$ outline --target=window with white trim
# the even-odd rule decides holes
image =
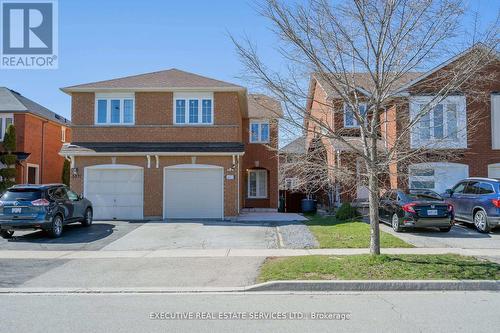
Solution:
[[[6,130],[10,124],[13,124],[13,118],[14,120],[13,114],[0,114],[0,138],[2,142],[6,132]]]
[[[250,122],[250,126],[249,131],[250,135],[249,142],[252,143],[268,143],[269,141],[270,127],[269,120],[251,120]]]
[[[350,106],[346,104],[344,104],[344,127],[347,128],[358,128],[359,124]],[[367,108],[366,104],[359,104],[358,109],[359,107],[359,115],[363,117],[366,117]]]
[[[96,96],[96,102],[95,125],[111,125],[115,126],[126,125],[133,125],[135,122],[135,111],[134,107],[135,103],[133,94],[118,94],[114,95],[98,94]]]
[[[267,198],[267,170],[248,170],[248,198]]]
[[[174,124],[179,125],[213,125],[213,93],[174,93]]]
[[[411,137],[411,148],[417,148],[428,145],[436,145],[432,148],[467,148],[466,121],[466,105],[464,96],[452,96],[445,98],[437,103],[432,103],[433,96],[418,96],[412,98],[410,102],[410,111],[411,119],[420,118],[412,130]]]
[[[66,142],[66,127],[62,126],[61,129],[61,140],[62,142]]]

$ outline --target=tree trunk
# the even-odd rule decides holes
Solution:
[[[371,169],[368,170],[369,184],[369,208],[370,230],[370,254],[375,255],[380,255],[380,246],[379,217],[378,213],[379,207],[379,191],[378,178],[375,170]]]

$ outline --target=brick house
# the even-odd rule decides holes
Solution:
[[[225,218],[238,215],[242,208],[276,208],[278,201],[278,162],[277,157],[279,104],[266,96],[247,94],[247,88],[175,69],[62,88],[72,97],[72,142],[62,148],[61,155],[71,159],[71,185],[74,190],[82,193],[93,202],[95,219]]]
[[[429,114],[429,119],[420,121],[409,136],[407,144],[412,150],[424,146],[433,147],[439,140],[439,149],[452,151],[455,157],[451,160],[440,160],[438,153],[434,159],[431,155],[427,162],[407,165],[409,163],[393,163],[388,174],[388,188],[422,188],[434,190],[440,193],[451,187],[459,180],[470,176],[500,178],[500,61],[498,57],[473,80],[461,84],[461,89],[439,102]],[[471,48],[429,71],[424,73],[409,73],[398,82],[397,93],[394,97],[394,104],[389,106],[381,117],[384,124],[380,132],[380,150],[390,147],[401,133],[403,126],[400,119],[412,119],[412,114],[416,114],[419,104],[426,103],[435,95],[441,86],[433,84],[430,88],[429,82],[436,82],[436,78],[446,77],[446,72],[475,49]],[[341,100],[319,76],[312,75],[307,110],[316,117],[321,119],[353,145],[360,145],[359,126],[354,118],[343,105]],[[353,174],[359,173],[362,163],[343,142],[324,138],[318,138],[327,151],[327,163],[348,166]],[[339,184],[337,201],[367,200],[368,192],[362,181],[357,180],[354,184]],[[367,85],[370,81],[364,73],[354,73],[353,77],[360,92],[371,90]],[[320,132],[311,121],[308,125],[308,146],[319,137],[313,134]],[[480,119],[480,130],[468,131],[469,119]],[[491,78],[479,84],[477,78],[482,76]],[[477,99],[478,93],[488,98]]]
[[[0,140],[4,137],[7,126],[13,124],[16,129],[17,150],[15,153],[18,159],[16,166],[17,172],[16,183],[20,184],[25,183],[35,184],[50,183],[61,183],[64,158],[58,154],[63,144],[71,140],[70,121],[12,90],[5,87],[0,87]]]

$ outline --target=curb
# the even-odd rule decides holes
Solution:
[[[295,281],[272,281],[247,287],[246,291],[252,292],[263,291],[280,291],[315,292],[357,291],[500,291],[500,280],[360,280],[338,281],[310,281],[299,280]]]
[[[271,292],[282,293],[299,292],[304,293],[347,292],[397,291],[500,291],[500,280],[360,280],[338,281],[298,281],[273,281],[242,287],[137,287],[133,288],[127,287],[123,288],[111,287],[81,288],[39,288],[35,287],[25,288],[0,288],[0,295],[11,294],[136,294],[201,293],[243,293]]]

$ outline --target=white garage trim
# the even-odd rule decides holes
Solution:
[[[104,164],[102,165],[98,165],[88,166],[84,168],[83,191],[84,196],[87,197],[89,196],[88,189],[87,181],[89,176],[89,172],[92,171],[104,170],[108,171],[117,170],[131,170],[140,171],[140,184],[141,182],[140,191],[140,200],[142,208],[140,214],[139,219],[144,219],[144,168],[139,166],[120,164]]]
[[[488,165],[488,177],[491,178],[500,178],[500,163],[494,163],[496,164],[492,164]]]
[[[221,191],[220,196],[221,204],[221,208],[220,213],[218,217],[222,219],[224,218],[224,168],[220,166],[200,164],[179,164],[181,165],[176,165],[165,167],[164,166],[163,177],[163,217],[164,219],[168,218],[167,205],[167,200],[170,200],[167,196],[167,171],[184,170],[197,170],[201,171],[206,170],[215,170],[220,172]],[[188,215],[186,218],[190,218]]]

